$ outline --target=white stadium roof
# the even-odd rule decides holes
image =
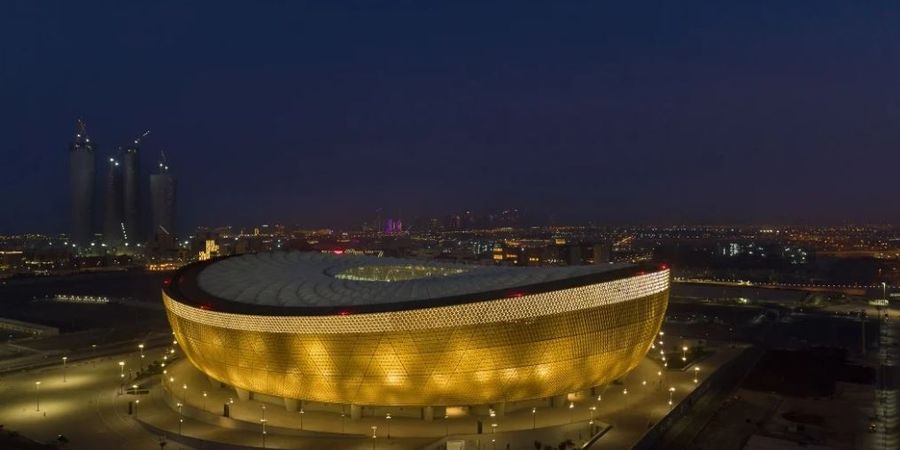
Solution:
[[[200,289],[218,298],[246,304],[279,307],[343,307],[386,304],[414,301],[424,301],[520,287],[606,272],[632,266],[628,264],[613,264],[555,267],[523,267],[491,266],[445,263],[437,261],[307,252],[269,252],[230,257],[212,263],[200,271],[196,281]]]

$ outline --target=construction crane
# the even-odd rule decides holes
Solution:
[[[139,137],[134,140],[134,145],[136,145],[140,144],[140,141],[150,134],[151,130],[147,129],[149,130],[146,131]]]
[[[169,167],[168,168],[165,151],[161,149],[160,154],[160,158],[158,164],[160,173],[165,173],[167,172]]]

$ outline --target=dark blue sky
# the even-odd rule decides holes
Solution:
[[[142,151],[146,169],[164,148],[179,179],[179,220],[182,225],[267,222],[313,225],[349,224],[364,218],[377,207],[405,215],[515,207],[567,221],[700,223],[749,222],[897,222],[900,162],[900,6],[895,2],[810,1],[696,2],[408,2],[243,2],[233,5],[186,2],[13,2],[4,3],[0,24],[0,152],[4,174],[0,231],[59,231],[67,229],[67,147],[77,117],[84,118],[101,157],[145,129],[154,130]]]

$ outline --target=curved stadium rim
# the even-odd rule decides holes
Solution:
[[[344,306],[282,306],[251,304],[220,298],[201,289],[197,281],[199,273],[208,266],[226,259],[244,255],[230,255],[185,265],[163,281],[163,292],[174,301],[205,310],[239,314],[271,316],[316,316],[362,314],[412,310],[486,301],[543,293],[632,277],[669,269],[667,264],[642,263],[592,274],[507,288],[446,297],[385,303]]]

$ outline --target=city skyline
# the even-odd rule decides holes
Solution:
[[[69,202],[64,146],[78,117],[88,122],[98,155],[105,155],[149,127],[155,132],[140,156],[142,167],[153,167],[162,149],[180,172],[178,228],[186,230],[201,224],[284,222],[313,226],[351,226],[378,207],[405,217],[467,210],[488,211],[513,207],[564,223],[896,223],[894,168],[900,163],[900,137],[895,132],[900,94],[893,84],[900,72],[900,15],[892,8],[847,6],[840,2],[819,2],[814,15],[801,6],[776,3],[747,5],[694,4],[646,11],[639,6],[562,5],[470,8],[462,5],[373,7],[265,5],[248,12],[170,4],[89,7],[61,5],[57,16],[36,5],[16,4],[4,19],[4,53],[11,56],[0,73],[7,87],[2,154],[9,170],[7,208],[18,212],[0,220],[0,232],[70,231]],[[57,71],[59,64],[80,68],[76,71]]]

